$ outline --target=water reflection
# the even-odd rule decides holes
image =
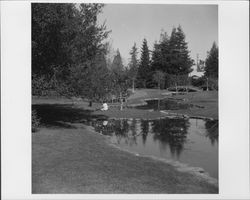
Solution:
[[[218,121],[216,120],[210,120],[205,122],[205,126],[207,130],[206,136],[210,139],[212,145],[215,145],[213,144],[218,143]]]
[[[145,120],[142,120],[141,123],[142,137],[143,145],[145,146],[147,138],[149,131],[149,121]]]
[[[140,154],[157,156],[163,158],[177,160],[195,166],[203,168],[216,178],[218,177],[218,121],[208,121],[197,119],[176,119],[164,118],[166,119],[150,120],[137,120],[133,119],[125,120],[127,119],[115,120],[100,120],[90,121],[89,125],[93,126],[96,131],[102,134],[110,136],[113,141],[122,148],[134,151]]]
[[[148,100],[146,105],[137,106],[136,108],[141,109],[146,109],[163,110],[172,110],[187,109],[191,108],[195,105],[185,103],[181,103],[174,100],[164,99],[160,99],[162,100]]]
[[[170,150],[172,155],[176,155],[178,158],[182,151],[184,147],[183,147],[187,137],[187,129],[189,125],[188,120],[186,119],[171,119],[165,118],[167,119],[158,120],[154,120],[152,124],[152,128],[154,133],[153,139],[155,140],[159,140],[161,142],[162,148],[166,149],[167,144],[170,148]]]

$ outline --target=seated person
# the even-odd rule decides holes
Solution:
[[[106,102],[104,102],[102,107],[101,110],[102,111],[107,111],[108,110],[108,106]]]

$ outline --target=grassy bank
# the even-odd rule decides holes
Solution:
[[[195,107],[191,109],[174,110],[173,112],[181,114],[185,114],[191,116],[197,116],[211,118],[218,119],[218,91],[213,91],[191,92],[186,94],[178,95],[171,96],[173,95],[167,95],[170,93],[166,90],[144,89],[140,90],[137,90],[135,94],[129,98],[128,104],[138,104],[144,102],[144,99],[159,98],[169,98],[178,100],[182,99],[184,101],[180,101],[180,103],[197,105],[204,108],[199,108]]]
[[[32,193],[145,193],[217,193],[219,189],[215,186],[210,184],[197,176],[187,173],[178,171],[172,166],[166,163],[151,159],[134,155],[111,146],[105,137],[94,132],[87,127],[75,128],[69,126],[68,128],[63,127],[51,128],[43,128],[38,132],[32,134]]]
[[[218,91],[202,91],[204,92],[187,93],[189,94],[181,95],[176,95],[173,97],[177,99],[181,98],[184,99],[184,103],[186,103],[198,105],[205,108],[198,108],[183,110],[176,110],[177,113],[188,114],[186,115],[195,116],[199,116],[208,117],[216,119],[218,119]]]

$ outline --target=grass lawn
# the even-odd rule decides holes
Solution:
[[[196,105],[202,106],[205,108],[200,108],[181,110],[177,110],[174,112],[185,114],[192,116],[199,116],[208,117],[216,119],[218,119],[218,91],[201,91],[203,92],[198,92],[190,93],[183,95],[177,95],[173,97],[176,98],[181,98],[185,99],[185,103],[195,104]]]
[[[198,116],[211,118],[218,119],[218,91],[210,91],[192,92],[182,95],[176,95],[172,96],[168,95],[163,95],[169,93],[167,90],[163,90],[147,89],[143,89],[141,90],[137,90],[135,95],[131,96],[128,101],[129,104],[138,104],[144,102],[144,99],[157,98],[168,98],[170,97],[178,100],[179,99],[184,99],[186,100],[181,103],[185,103],[198,105],[203,107],[205,108],[196,108],[181,110],[174,110],[173,112],[182,114],[186,114],[192,116]]]
[[[135,155],[118,149],[111,146],[105,137],[96,133],[88,127],[68,128],[47,128],[43,127],[39,132],[32,133],[32,193],[38,193],[42,194],[47,193],[218,193],[218,188],[199,177],[188,173],[178,171],[172,166],[166,163],[149,158]]]

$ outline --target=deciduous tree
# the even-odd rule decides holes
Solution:
[[[103,41],[108,35],[105,24],[99,25],[97,23],[97,15],[102,11],[103,4],[82,4],[60,3],[33,3],[32,6],[32,88],[38,88],[37,90],[32,90],[33,94],[40,94],[39,87],[35,86],[42,81],[48,85],[48,88],[57,92],[62,95],[77,95],[89,97],[91,94],[81,93],[85,90],[80,90],[73,86],[78,81],[86,82],[90,72],[95,72],[96,70],[92,70],[95,59],[106,51],[106,45]],[[72,77],[76,77],[77,81],[72,79]],[[85,86],[87,84],[80,84],[81,86]],[[89,88],[94,87],[94,85],[90,85]],[[78,77],[80,73],[82,77]]]

